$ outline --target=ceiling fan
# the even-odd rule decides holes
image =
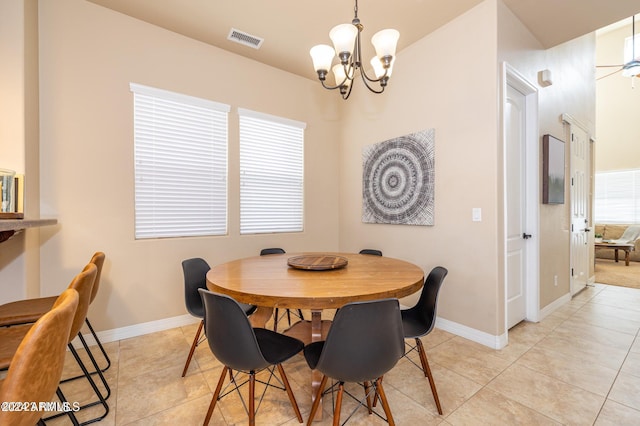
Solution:
[[[635,40],[636,37],[635,32],[635,15],[631,17],[632,21],[631,53],[630,58],[626,63],[617,65],[605,65],[597,66],[597,68],[619,68],[614,71],[603,76],[596,78],[599,80],[621,72],[623,76],[632,78],[632,86],[633,84],[633,77],[640,77],[640,61],[636,55]]]

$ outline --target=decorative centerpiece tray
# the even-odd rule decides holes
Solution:
[[[317,270],[319,271],[324,270],[339,269],[344,267],[348,264],[348,259],[342,256],[328,255],[317,255],[307,255],[295,256],[288,259],[288,265],[295,269],[312,270]]]

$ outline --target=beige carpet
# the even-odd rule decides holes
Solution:
[[[636,288],[640,288],[640,262],[630,262],[629,266],[625,266],[624,259],[617,263],[613,260],[607,259],[603,259],[597,258],[595,265],[595,281],[599,283]]]

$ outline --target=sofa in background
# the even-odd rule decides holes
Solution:
[[[638,226],[634,224],[595,224],[595,235],[600,234],[604,241],[611,240],[617,240],[621,238],[629,226]],[[630,260],[633,261],[640,262],[640,237],[634,240],[636,241],[629,242],[634,244],[634,250],[630,252]],[[614,250],[608,249],[595,249],[595,258],[614,259]],[[625,256],[623,252],[621,256]]]

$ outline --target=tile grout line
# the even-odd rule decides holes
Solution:
[[[554,327],[550,328],[543,338],[539,340],[517,357],[504,369],[479,390],[473,394],[475,395],[485,389],[498,393],[507,399],[511,400],[532,410],[540,415],[553,421],[561,422],[561,420],[553,418],[539,411],[535,407],[530,407],[510,398],[509,396],[488,388],[489,385],[502,375],[511,367],[524,357],[528,353],[539,345],[544,340],[556,330],[568,321],[578,312],[585,307],[587,303],[604,289],[601,289],[586,301],[575,311],[565,318]],[[556,380],[570,386],[576,386],[562,380],[545,374],[545,373],[530,369],[526,366],[521,366],[530,370],[537,374],[541,374],[553,380]],[[467,403],[472,398],[470,398],[453,411],[455,412]],[[599,414],[606,401],[606,397],[598,413]]]
[[[609,390],[601,407],[596,417],[596,421],[601,413],[604,406],[609,399],[609,396],[619,376],[626,361],[629,356],[634,345],[640,335],[640,328],[636,333],[636,334],[627,352],[627,354],[621,364]],[[633,409],[637,409],[634,407],[630,407],[627,405],[612,399],[610,400],[624,406]]]

